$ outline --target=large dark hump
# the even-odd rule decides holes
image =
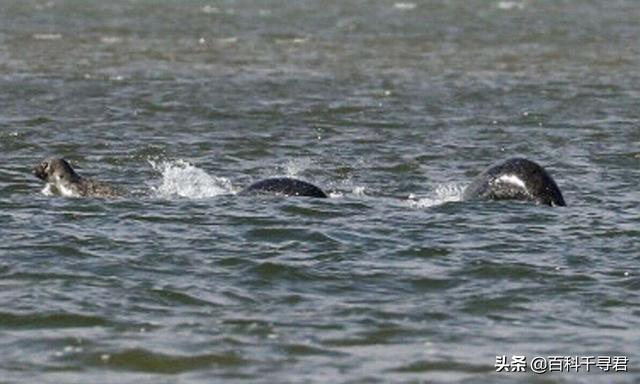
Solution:
[[[276,178],[270,178],[259,181],[252,184],[243,190],[240,194],[246,195],[249,194],[261,194],[287,196],[299,196],[323,198],[327,198],[327,195],[318,187],[310,183],[296,179],[284,177],[280,177]]]
[[[524,158],[511,158],[493,165],[489,167],[476,177],[463,193],[463,200],[479,199],[490,200],[526,200],[550,206],[566,206],[562,193],[554,180],[541,165]]]

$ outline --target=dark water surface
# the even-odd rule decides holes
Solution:
[[[637,1],[274,1],[15,1],[0,2],[0,382],[29,383],[319,382],[632,383],[640,382],[640,192],[640,7]],[[513,202],[459,202],[462,188],[487,165],[516,154],[542,163],[559,183],[569,207],[555,209]],[[126,186],[133,193],[122,200],[80,199],[46,196],[30,169],[49,154],[68,158],[81,174]],[[627,356],[629,373],[496,373],[496,356]],[[272,175],[296,176],[324,187],[333,197],[325,200],[235,196],[248,183]]]

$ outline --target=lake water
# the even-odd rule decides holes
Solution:
[[[412,382],[473,383],[635,383],[640,381],[640,192],[640,5],[635,1],[272,1],[14,1],[0,2],[0,382],[5,383]],[[545,166],[562,189],[568,208],[551,208],[516,202],[460,202],[461,191],[485,166],[512,156],[524,156]],[[121,185],[132,193],[123,199],[80,199],[46,196],[30,169],[51,155],[69,159],[81,175]],[[330,199],[237,196],[237,191],[256,180],[280,174],[314,182],[331,194]],[[528,365],[536,356],[628,357],[628,373],[601,371],[533,373]],[[527,358],[527,372],[496,372],[498,356]]]

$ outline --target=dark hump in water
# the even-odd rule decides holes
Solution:
[[[252,184],[243,190],[241,194],[245,195],[250,194],[262,194],[286,196],[302,196],[311,197],[326,198],[327,196],[320,188],[310,183],[297,179],[282,177],[270,178],[259,181]]]
[[[463,194],[463,200],[477,199],[494,200],[518,200],[531,201],[541,204],[552,206],[566,206],[561,191],[554,180],[543,167],[532,161],[522,158],[512,158],[491,166],[478,175],[466,189]]]

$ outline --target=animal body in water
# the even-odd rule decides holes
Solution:
[[[81,177],[76,173],[68,162],[61,158],[48,158],[34,168],[33,172],[35,176],[47,183],[45,188],[48,192],[70,197],[117,197],[122,195],[122,192],[109,184]]]
[[[297,179],[285,177],[277,177],[275,178],[270,178],[259,181],[252,184],[239,193],[243,195],[266,195],[289,196],[301,196],[322,198],[326,198],[327,196],[324,191],[318,187],[310,183]]]
[[[562,193],[554,180],[543,167],[532,161],[522,158],[511,158],[491,166],[476,177],[463,193],[463,200],[481,199],[490,200],[505,200],[509,199],[516,200],[532,201],[538,204],[553,206],[566,206]]]

